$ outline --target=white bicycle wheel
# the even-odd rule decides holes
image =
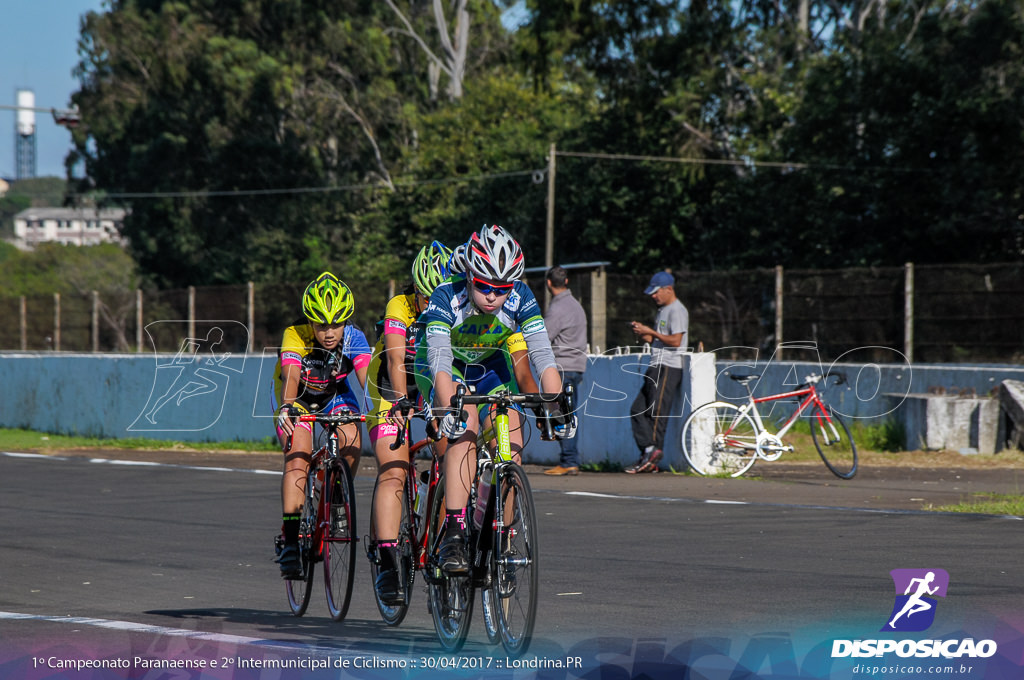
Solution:
[[[693,470],[704,476],[727,475],[731,477],[737,477],[745,473],[757,460],[757,428],[752,418],[735,405],[725,402],[713,402],[695,409],[684,424],[682,431],[682,448],[688,463]]]

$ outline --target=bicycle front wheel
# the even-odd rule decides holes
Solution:
[[[312,539],[315,527],[320,495],[315,479],[315,473],[312,469],[307,475],[303,506],[300,511],[299,546],[303,575],[302,579],[290,579],[285,581],[286,594],[291,612],[295,616],[301,616],[306,612],[311,596],[314,576],[313,561]]]
[[[496,619],[497,629],[506,652],[513,657],[523,655],[530,643],[536,615],[539,571],[538,534],[535,509],[530,486],[525,473],[518,464],[509,464],[502,471],[498,490],[501,496],[502,521],[498,528],[491,560],[490,605]]]
[[[325,474],[325,488],[328,494],[324,507],[323,548],[325,587],[327,603],[331,617],[336,621],[344,619],[350,603],[356,556],[356,522],[355,497],[351,473],[346,460],[339,458],[330,465]]]
[[[840,478],[849,479],[856,475],[858,463],[858,456],[855,443],[846,424],[834,410],[831,406],[826,406],[826,411],[816,410],[811,417],[811,428],[812,438],[819,454],[830,471]]]
[[[399,582],[404,600],[398,604],[388,604],[382,601],[377,594],[375,584],[380,571],[379,557],[375,548],[370,560],[370,572],[376,604],[383,621],[389,626],[397,626],[403,621],[408,611],[415,569],[414,562],[413,536],[416,530],[412,522],[411,505],[415,481],[411,472],[407,470],[400,501],[401,513],[397,543]],[[375,547],[379,538],[374,517],[371,510],[370,545]],[[378,488],[374,488],[371,509],[375,508]]]
[[[712,402],[696,409],[685,422],[682,431],[682,448],[687,461],[693,470],[704,476],[725,475],[737,477],[745,473],[757,460],[757,428],[751,417],[735,405],[725,402]]]
[[[439,566],[438,550],[443,536],[445,513],[444,477],[437,484],[432,504],[429,510],[427,572],[426,577],[428,584],[428,606],[441,647],[448,652],[456,652],[462,648],[466,640],[471,620],[474,594],[471,576],[448,576]]]

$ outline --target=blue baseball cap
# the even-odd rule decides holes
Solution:
[[[653,275],[648,286],[643,293],[646,295],[650,295],[657,291],[658,289],[674,285],[674,278],[671,273],[664,271],[660,271]]]

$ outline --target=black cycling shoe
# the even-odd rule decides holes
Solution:
[[[389,569],[381,569],[378,574],[374,585],[377,597],[384,605],[391,606],[400,605],[404,603],[404,597],[400,591],[398,573],[396,569],[391,568]]]
[[[303,573],[299,548],[297,544],[285,544],[280,547],[276,561],[280,566],[281,575],[283,579],[298,580],[303,578]]]
[[[463,536],[457,535],[448,535],[443,541],[439,549],[439,567],[446,573],[452,575],[464,574],[469,572],[469,564],[466,553],[465,540]]]

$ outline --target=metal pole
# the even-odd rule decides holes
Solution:
[[[249,336],[247,346],[247,352],[252,353],[254,349],[254,282],[249,281],[247,285],[248,291],[247,305],[248,309],[247,323]]]
[[[549,269],[553,266],[554,232],[555,188],[556,162],[556,144],[552,142],[549,148],[548,171],[547,210],[545,245],[545,270]],[[545,300],[544,309],[547,310],[550,300],[550,293],[545,285]]]
[[[60,293],[54,293],[54,332],[53,347],[54,351],[60,351],[61,347],[61,333],[62,329],[61,318],[61,298]]]
[[[604,267],[600,267],[590,273],[591,289],[590,319],[591,331],[590,343],[593,354],[600,354],[607,346],[607,320],[606,299],[607,277]]]
[[[141,289],[136,289],[136,334],[137,352],[140,353],[143,351],[143,295]]]
[[[775,330],[776,358],[783,359],[783,322],[784,282],[783,267],[779,264],[775,269]]]
[[[99,314],[98,310],[99,306],[99,296],[98,291],[93,290],[92,293],[92,319],[91,323],[92,329],[92,353],[99,353]]]
[[[904,308],[904,352],[908,363],[912,363],[914,359],[913,355],[914,345],[914,264],[908,261],[905,265]]]
[[[188,286],[188,324],[187,328],[188,332],[187,338],[193,338],[196,336],[195,327],[195,286]]]
[[[21,351],[27,350],[27,300],[25,295],[20,296],[19,309],[20,342]]]

